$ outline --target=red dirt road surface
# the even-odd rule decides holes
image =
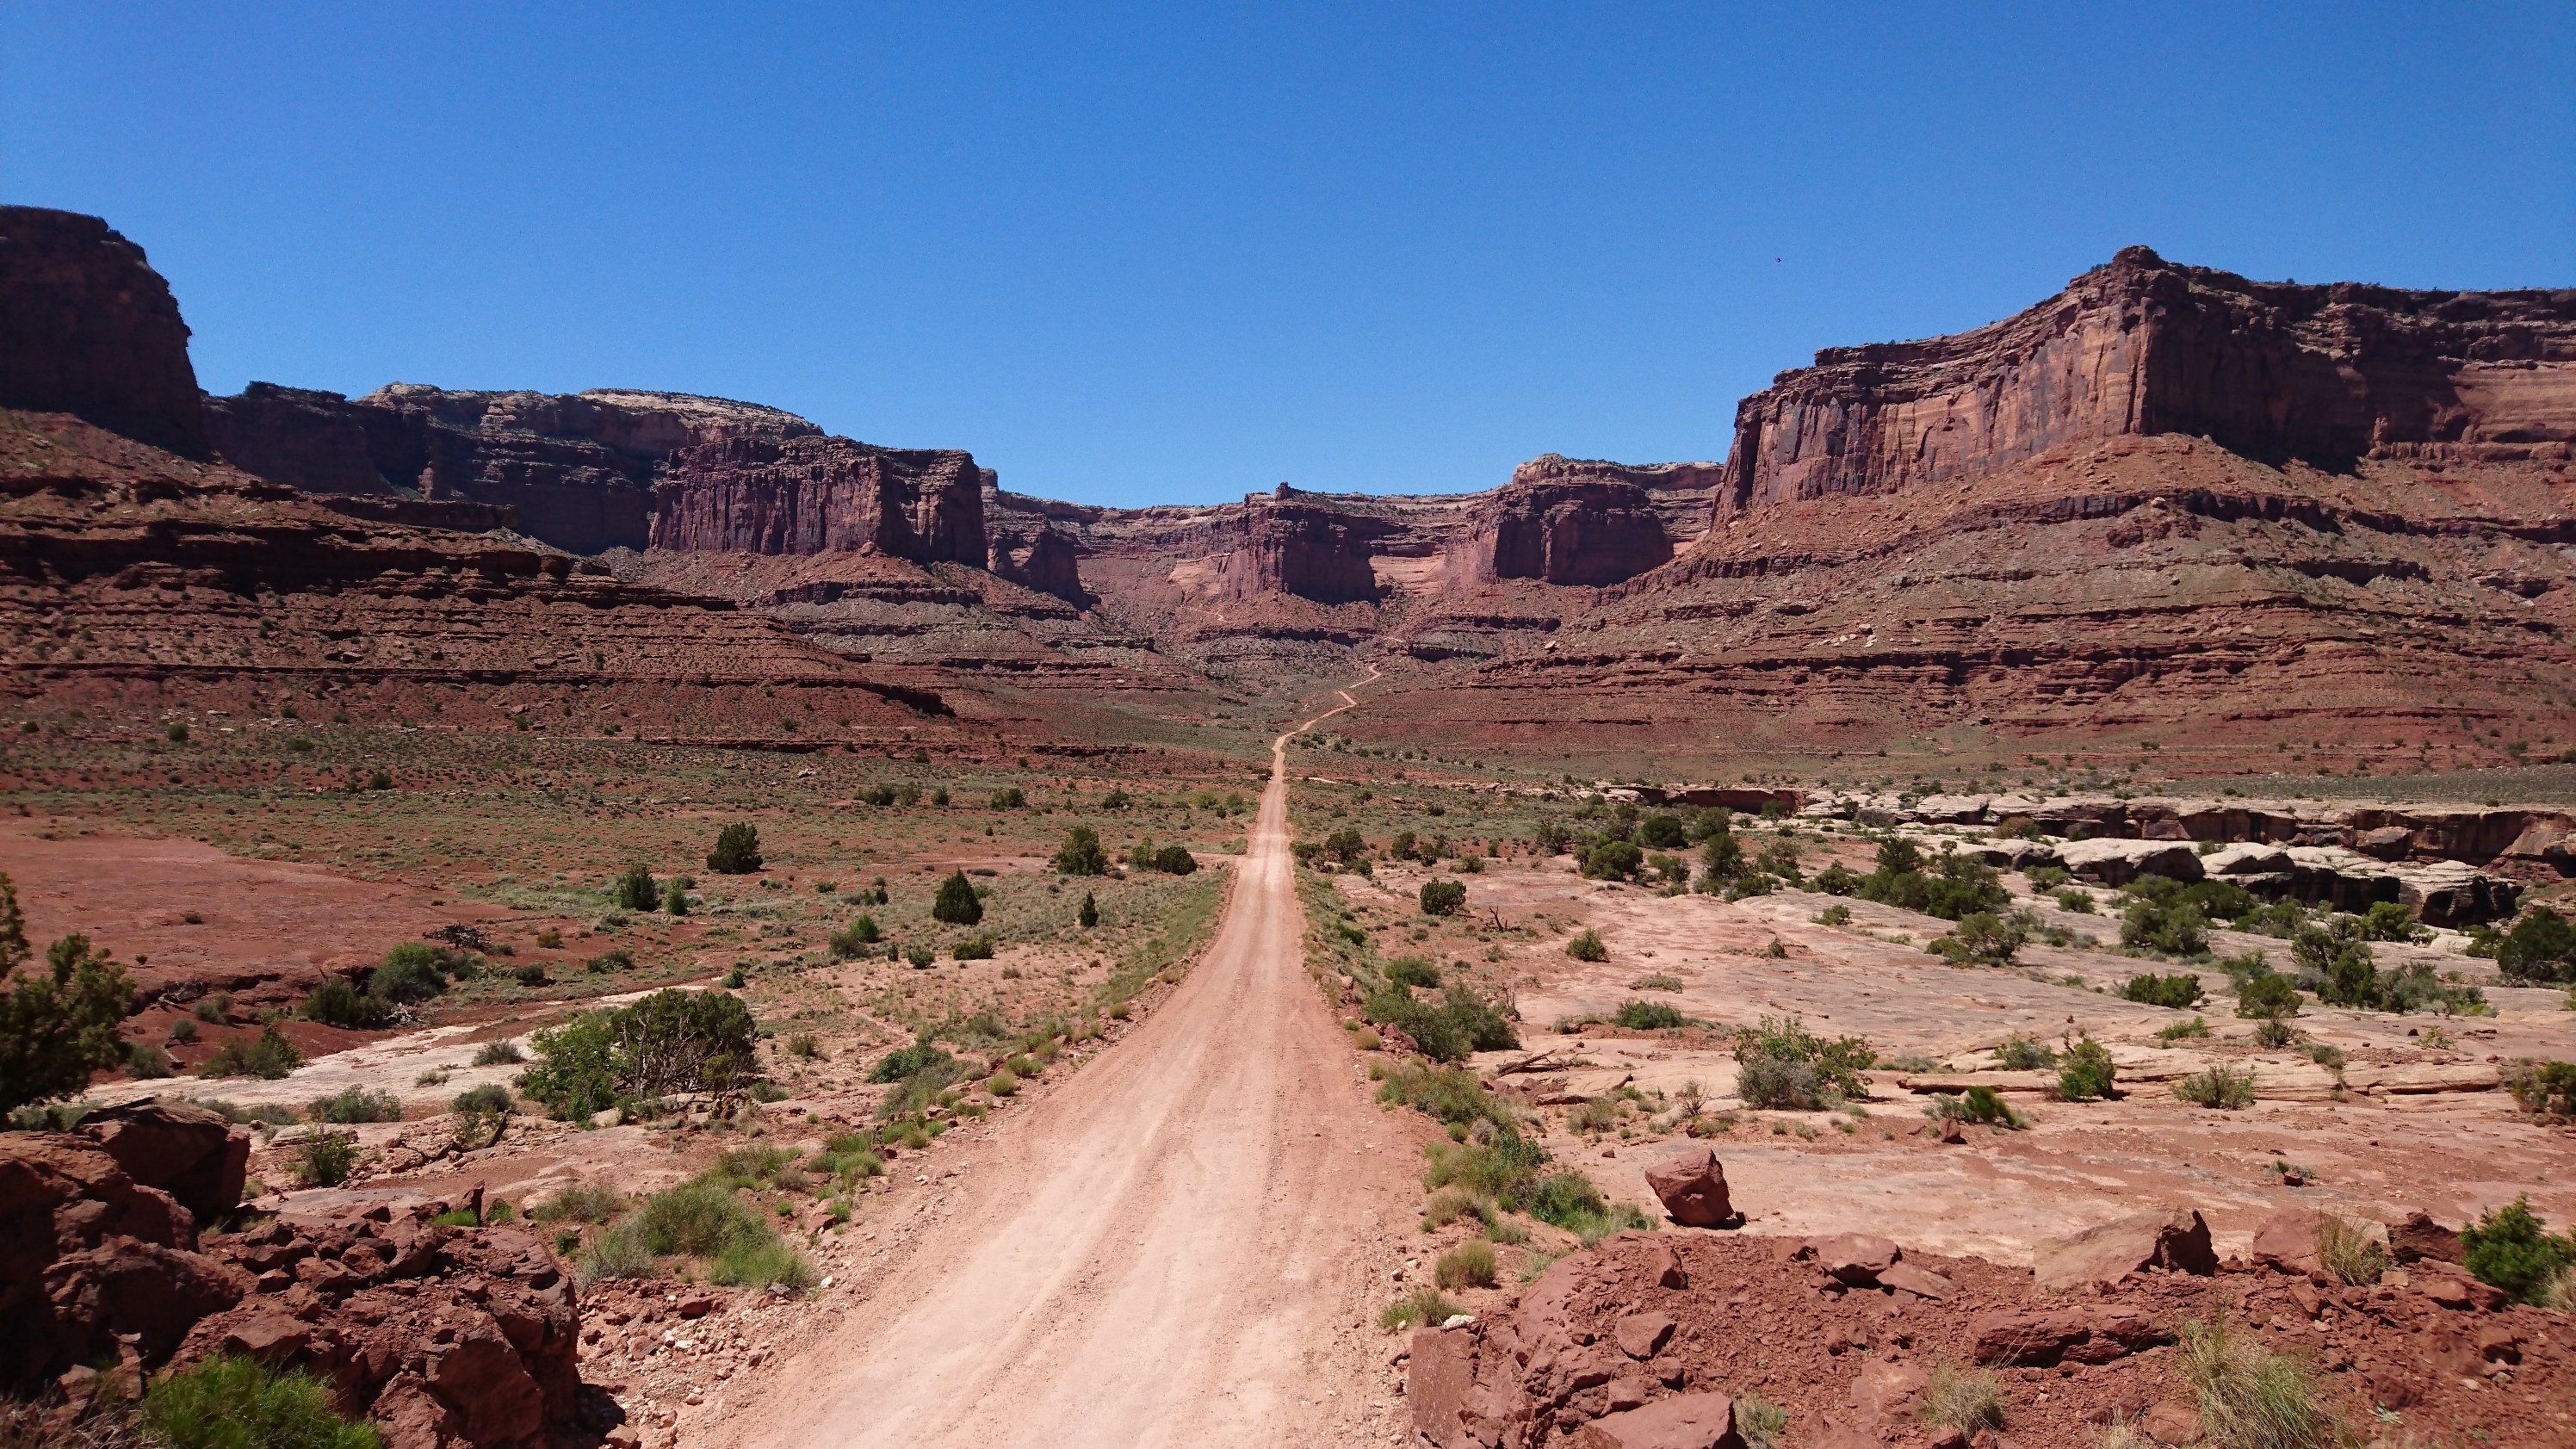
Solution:
[[[1001,1125],[963,1161],[953,1210],[921,1231],[869,1296],[714,1431],[726,1445],[1107,1446],[1386,1443],[1400,1423],[1391,1395],[1368,1378],[1388,1342],[1368,1321],[1387,1292],[1368,1243],[1411,1212],[1414,1130],[1373,1107],[1348,1045],[1304,971],[1286,828],[1284,764],[1275,762],[1225,918],[1203,961],[1144,1025],[1030,1114]]]

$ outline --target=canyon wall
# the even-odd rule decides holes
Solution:
[[[984,516],[984,474],[968,453],[954,450],[891,450],[829,436],[743,437],[699,443],[672,454],[655,481],[651,546],[664,550],[807,554],[868,549],[921,562],[948,561],[985,567],[989,553]]]
[[[1819,351],[1814,367],[1781,373],[1770,388],[1739,403],[1735,438],[1715,501],[1719,519],[1784,499],[1888,492],[1998,472],[2060,445],[2166,432],[2202,436],[2248,458],[2346,469],[2364,456],[2563,457],[2576,433],[2576,290],[2481,293],[2419,292],[2356,284],[2263,284],[2220,271],[2169,264],[2145,247],[2129,247],[2049,300],[2003,321],[1952,337]]]
[[[32,207],[0,207],[0,407],[39,412],[62,412],[189,459],[205,459],[208,451],[196,380],[187,352],[188,331],[166,281],[148,265],[144,251],[95,217]]]

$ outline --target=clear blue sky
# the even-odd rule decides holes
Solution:
[[[1824,346],[1955,331],[2020,309],[2129,243],[2254,275],[2449,287],[2576,286],[2576,4],[1865,7],[1676,6],[855,6],[10,4],[0,19],[0,199],[100,213],[145,247],[181,297],[202,382],[224,392],[255,378],[359,393],[392,379],[484,388],[658,387],[757,399],[874,443],[969,447],[1013,489],[1096,502],[1218,501],[1286,479],[1318,490],[1439,491],[1491,486],[1540,451],[1641,461],[1724,456],[1736,399]]]

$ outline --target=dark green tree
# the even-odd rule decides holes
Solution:
[[[714,848],[707,857],[708,869],[723,874],[752,874],[760,871],[764,864],[755,826],[743,821],[724,826],[720,832]]]
[[[983,908],[968,877],[960,869],[941,882],[934,900],[931,915],[939,922],[956,925],[975,925],[983,918]]]
[[[658,908],[661,898],[659,885],[646,864],[636,863],[627,868],[614,884],[611,891],[612,903],[620,909],[637,912],[652,912]]]
[[[88,936],[75,934],[58,939],[47,949],[45,970],[20,973],[32,956],[13,882],[0,873],[0,1113],[76,1094],[86,1087],[92,1074],[126,1060],[127,1048],[117,1033],[133,994],[123,969],[94,948]]]
[[[1078,925],[1083,929],[1088,930],[1097,926],[1100,918],[1100,914],[1093,894],[1087,891],[1077,912]]]
[[[1464,908],[1467,893],[1464,883],[1452,880],[1433,880],[1424,882],[1418,893],[1419,908],[1423,914],[1436,917],[1454,916]]]
[[[1061,875],[1092,877],[1106,875],[1109,863],[1095,829],[1087,824],[1078,824],[1068,829],[1063,842],[1053,859],[1053,867]]]

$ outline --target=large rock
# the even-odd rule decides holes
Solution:
[[[1836,1234],[1815,1239],[1811,1245],[1818,1265],[1827,1275],[1849,1286],[1866,1287],[1878,1284],[1882,1273],[1895,1265],[1902,1256],[1900,1248],[1891,1240],[1874,1234]]]
[[[1742,401],[1718,503],[1719,519],[1781,501],[1844,494],[1899,493],[1997,472],[2054,447],[2140,434],[2192,434],[2254,459],[2302,458],[2336,467],[2378,452],[2550,457],[2576,430],[2576,292],[2473,293],[2407,291],[2352,284],[2296,287],[2169,263],[2145,247],[2128,247],[2048,301],[1990,326],[1939,339],[1820,350],[1813,367],[1780,374],[1770,388]]]
[[[1552,476],[1542,460],[1522,467],[1512,483],[1480,500],[1474,525],[1464,545],[1465,575],[1472,579],[1534,579],[1553,584],[1598,586],[1616,583],[1664,564],[1673,557],[1673,547],[1646,489],[1624,479]]]
[[[1731,1399],[1724,1394],[1690,1393],[1668,1398],[1635,1409],[1606,1415],[1577,1429],[1571,1441],[1575,1449],[1739,1449],[1743,1441],[1733,1428]]]
[[[1722,1167],[1712,1150],[1704,1146],[1694,1146],[1647,1169],[1646,1181],[1674,1222],[1689,1227],[1715,1227],[1734,1220],[1729,1188]]]
[[[654,486],[653,546],[663,550],[803,554],[867,550],[920,562],[958,562],[986,568],[990,552],[984,520],[984,474],[969,454],[952,450],[894,450],[836,437],[727,437],[684,448],[667,459]]]
[[[70,413],[96,425],[194,460],[209,455],[199,389],[186,347],[189,332],[166,281],[149,266],[144,251],[96,217],[33,207],[0,207],[0,408]]]
[[[2034,1273],[2041,1286],[2056,1288],[2095,1283],[2114,1284],[2129,1275],[2155,1268],[2201,1275],[2215,1274],[2217,1263],[2209,1230],[2200,1213],[2186,1206],[2131,1214],[2039,1245],[2034,1251]]]
[[[96,1142],[134,1181],[166,1191],[203,1224],[237,1206],[245,1183],[250,1135],[210,1109],[186,1101],[147,1098],[89,1113],[79,1125],[78,1134]]]
[[[2112,887],[2123,886],[2145,875],[2156,875],[2183,882],[2195,882],[2204,878],[2203,863],[2190,843],[2112,838],[2070,841],[2058,847],[2057,853],[2065,869],[2079,878]]]
[[[2173,1339],[2172,1332],[2142,1312],[2098,1303],[2054,1312],[2000,1311],[1984,1314],[1970,1323],[1975,1361],[1992,1366],[2046,1367],[2064,1363],[2101,1364]]]
[[[248,1279],[192,1253],[198,1243],[192,1215],[168,1193],[134,1181],[103,1148],[81,1138],[54,1133],[0,1133],[0,1383],[24,1384],[96,1355],[120,1333],[142,1334],[148,1362],[155,1363],[194,1316],[239,1296]]]

